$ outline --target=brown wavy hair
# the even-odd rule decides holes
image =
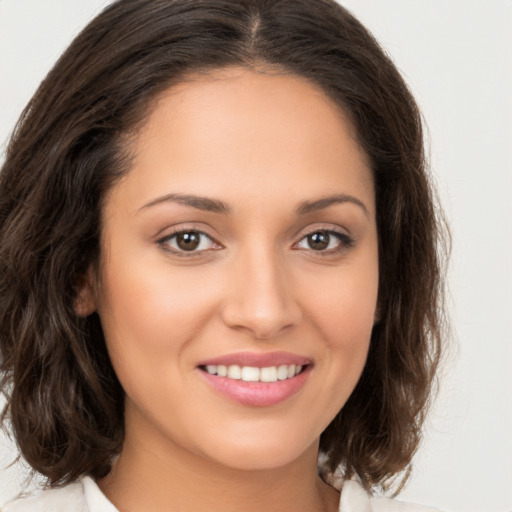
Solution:
[[[418,444],[440,357],[443,332],[443,226],[425,160],[421,115],[399,72],[369,32],[349,12],[332,0],[122,0],[112,3],[78,35],[42,83],[24,111],[10,140],[0,178],[0,342],[2,390],[7,400],[2,419],[11,428],[23,458],[53,485],[70,482],[84,474],[99,478],[110,472],[112,458],[121,450],[124,434],[124,393],[108,357],[99,317],[95,313],[84,318],[75,313],[76,294],[87,268],[99,259],[101,203],[108,189],[130,169],[129,140],[147,116],[160,93],[192,74],[235,65],[253,69],[271,69],[304,77],[320,87],[349,116],[373,168],[376,192],[380,268],[379,319],[373,330],[368,359],[361,378],[349,400],[321,436],[320,449],[326,456],[326,475],[341,467],[346,477],[357,473],[367,487],[384,485],[408,469]]]

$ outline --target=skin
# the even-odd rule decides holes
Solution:
[[[126,394],[126,440],[111,473],[98,484],[120,511],[191,511],[337,511],[339,495],[315,475],[319,436],[348,399],[363,371],[376,312],[378,285],[378,259],[374,188],[370,167],[351,126],[339,108],[316,86],[297,76],[230,68],[199,76],[165,92],[132,142],[133,164],[129,173],[111,189],[104,204],[101,256],[97,271],[92,271],[82,297],[81,312],[99,311],[112,363]],[[207,359],[242,352],[267,353],[281,350],[306,357],[313,363],[302,389],[281,403],[267,407],[250,407],[227,398],[209,385],[196,365]],[[231,212],[208,211],[186,204],[161,198],[170,194],[185,194],[222,200]],[[180,251],[174,231],[204,231],[197,251]],[[330,233],[328,249],[313,249],[307,235],[322,230],[340,232],[340,237]],[[298,206],[337,194],[343,198],[306,213],[297,213]]]

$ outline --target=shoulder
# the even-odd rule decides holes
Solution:
[[[29,495],[20,497],[6,504],[1,510],[1,512],[47,512],[51,510],[53,512],[84,512],[84,491],[82,482],[79,481],[60,488],[48,489],[41,490]]]
[[[439,510],[429,507],[408,503],[393,499],[385,498],[378,498],[370,496],[357,481],[352,480],[344,482],[341,495],[339,512],[440,512]]]
[[[113,512],[117,512],[117,510],[101,491],[92,478],[86,476],[81,478],[77,482],[58,488],[41,490],[35,493],[22,497],[20,497],[6,504],[0,511],[1,512]]]

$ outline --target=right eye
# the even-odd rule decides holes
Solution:
[[[311,250],[318,253],[330,254],[333,253],[340,253],[353,245],[353,241],[351,237],[344,233],[329,229],[322,229],[311,232],[302,238],[297,245],[297,248]]]
[[[202,231],[189,229],[177,231],[170,235],[158,240],[158,244],[162,246],[166,250],[180,255],[181,256],[187,256],[186,252],[192,255],[208,250],[220,248],[220,245],[216,242],[208,235]]]

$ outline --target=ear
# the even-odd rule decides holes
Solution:
[[[92,264],[90,266],[85,274],[79,277],[77,284],[77,290],[74,302],[74,307],[75,311],[78,316],[85,317],[95,312],[97,308],[95,278],[95,274]]]

